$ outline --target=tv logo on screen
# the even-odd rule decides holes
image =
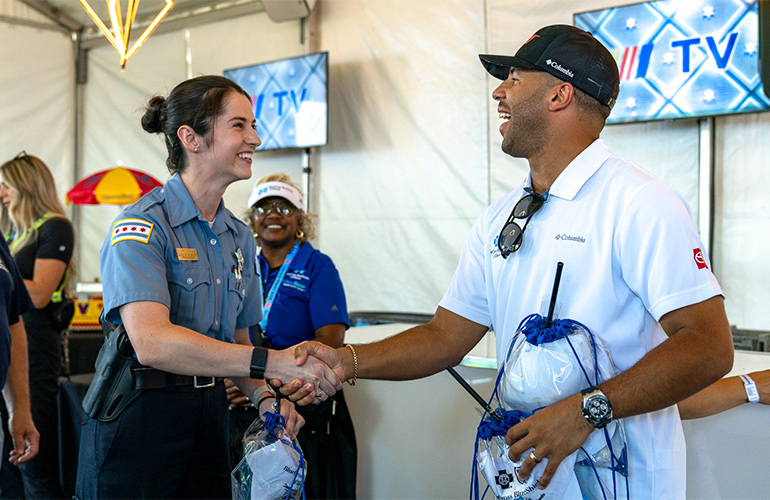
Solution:
[[[613,50],[612,53],[618,65],[621,80],[628,80],[634,78],[646,78],[651,57],[655,44],[649,43],[639,46],[628,47]],[[738,33],[734,32],[730,34],[723,52],[721,52],[713,36],[704,37],[709,54],[714,61],[718,69],[725,70],[735,49]],[[682,63],[681,67],[682,73],[689,73],[691,69],[691,49],[701,46],[702,37],[695,37],[678,40],[671,40],[670,45],[671,49],[680,50]],[[674,63],[673,55],[666,54],[663,58],[664,65]]]
[[[299,112],[301,104],[307,100],[308,92],[307,88],[302,88],[298,98],[297,92],[293,89],[289,90],[283,90],[272,93],[273,104],[277,107],[277,116],[281,117],[284,113],[284,105],[285,99],[289,98],[288,103],[289,105],[293,104],[295,112]],[[258,95],[251,97],[252,106],[256,120],[260,120],[266,96],[263,92]]]

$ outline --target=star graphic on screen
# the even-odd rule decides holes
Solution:
[[[704,6],[702,10],[703,16],[704,19],[708,19],[714,17],[715,13],[714,7],[709,5],[708,6]]]
[[[703,92],[703,100],[707,102],[712,102],[714,101],[716,97],[715,92],[713,89],[705,89]]]
[[[631,30],[636,28],[636,19],[634,18],[628,18],[626,21],[625,26],[626,30]]]
[[[637,98],[631,97],[630,97],[625,100],[625,105],[627,109],[631,109],[635,108],[637,104],[636,99]]]
[[[757,48],[756,44],[752,42],[749,42],[744,45],[744,54],[747,55],[752,55],[756,53],[757,52]]]
[[[669,65],[673,64],[675,60],[675,55],[671,52],[666,52],[663,56],[663,64]]]

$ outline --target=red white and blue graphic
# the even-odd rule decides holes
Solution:
[[[132,218],[129,219],[122,219],[115,222],[112,232],[111,241],[111,246],[122,241],[137,241],[148,244],[154,224],[140,219]]]
[[[770,110],[770,100],[764,95],[758,71],[759,35],[757,0],[660,0],[645,3],[575,14],[574,25],[590,32],[608,48],[617,61],[621,80],[618,100],[607,122],[616,123],[690,117],[698,117]]]

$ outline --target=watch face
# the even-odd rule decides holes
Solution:
[[[608,415],[610,409],[607,400],[598,395],[597,397],[591,398],[588,402],[587,409],[590,415],[593,419],[600,420],[604,418]]]
[[[612,419],[612,408],[609,401],[603,393],[599,392],[585,398],[583,404],[583,413],[586,419],[593,425],[598,428],[604,428]]]

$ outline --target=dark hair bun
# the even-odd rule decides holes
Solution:
[[[142,128],[149,133],[157,133],[163,131],[163,123],[165,120],[165,114],[163,109],[166,99],[161,96],[154,96],[149,101],[141,121]]]

